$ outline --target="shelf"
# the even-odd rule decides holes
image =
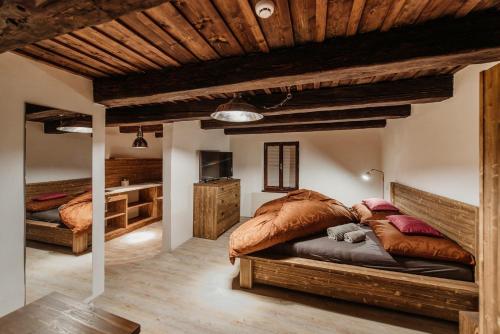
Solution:
[[[128,221],[128,226],[132,226],[131,225],[143,223],[145,221],[149,220],[153,218],[152,216],[136,216],[138,217],[130,218]]]
[[[112,225],[108,225],[110,226],[106,226],[105,230],[105,234],[106,234],[118,231],[119,230],[125,230],[125,228]]]
[[[128,204],[128,209],[137,208],[144,206],[150,205],[154,202],[146,201],[139,201],[137,202],[133,202]]]
[[[105,219],[107,220],[119,217],[125,215],[125,212],[116,212],[110,211],[105,214]]]
[[[155,199],[157,200],[163,200],[163,196],[160,196]]]

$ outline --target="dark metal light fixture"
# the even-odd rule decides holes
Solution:
[[[147,142],[143,137],[142,127],[140,125],[137,134],[137,136],[133,143],[132,147],[134,148],[138,148],[140,149],[149,147]]]
[[[261,113],[260,115],[258,108],[247,102],[241,97],[241,94],[236,94],[230,101],[219,106],[214,113],[210,114],[212,118],[220,121],[233,122],[247,122],[258,121],[264,117]]]

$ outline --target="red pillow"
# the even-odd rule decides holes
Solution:
[[[389,201],[379,198],[369,198],[362,201],[362,203],[366,205],[371,211],[394,211],[399,212],[399,209],[393,205]]]
[[[48,193],[40,195],[32,198],[32,200],[37,201],[46,201],[50,200],[63,198],[67,196],[67,194],[63,193]]]
[[[423,235],[437,237],[444,237],[441,233],[426,223],[414,217],[406,215],[391,215],[386,218],[402,233],[409,235]]]

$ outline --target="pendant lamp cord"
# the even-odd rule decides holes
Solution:
[[[276,109],[282,107],[289,101],[293,98],[293,96],[290,90],[290,88],[287,88],[287,92],[288,91],[286,96],[282,101],[275,105],[271,106],[263,106],[263,109],[269,110],[272,109]]]

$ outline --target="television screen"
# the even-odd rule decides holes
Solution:
[[[204,181],[223,178],[227,178],[232,177],[232,152],[200,151],[200,181]]]

